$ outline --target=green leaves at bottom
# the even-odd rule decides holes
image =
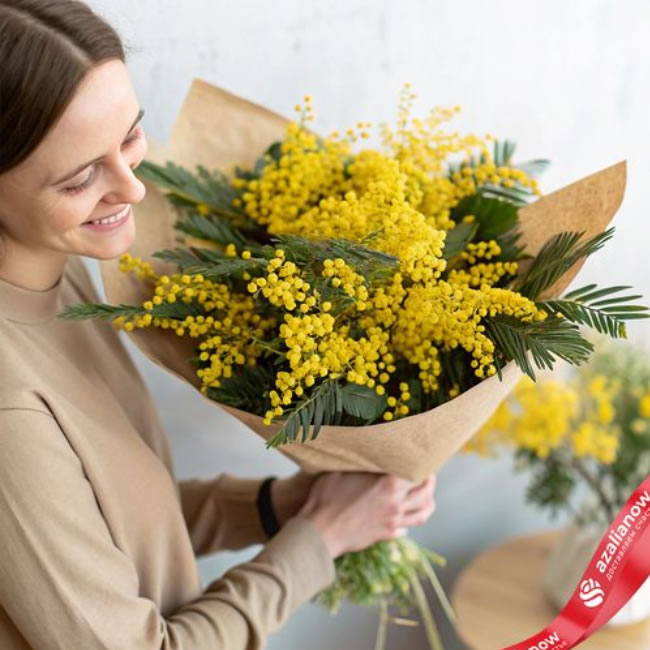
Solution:
[[[322,425],[339,424],[343,409],[342,389],[337,381],[328,380],[313,388],[310,395],[300,402],[296,406],[288,415],[281,429],[266,442],[269,448],[296,441],[301,430],[302,430],[301,442],[305,442],[309,439],[316,439]],[[310,435],[310,428],[313,424],[313,428]]]

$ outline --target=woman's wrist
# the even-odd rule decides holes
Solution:
[[[308,497],[312,485],[316,477],[302,472],[300,472],[286,478],[279,478],[273,481],[270,487],[270,494],[271,502],[276,519],[280,528],[290,519],[295,516],[305,503]]]

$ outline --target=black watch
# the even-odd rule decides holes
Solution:
[[[268,538],[273,537],[280,529],[273,507],[271,500],[271,484],[277,477],[273,476],[265,479],[262,483],[259,490],[256,503],[262,527]]]

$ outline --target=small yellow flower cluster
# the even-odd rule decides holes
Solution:
[[[517,180],[529,186],[531,182],[523,171],[494,165],[485,141],[472,135],[461,137],[457,133],[447,134],[439,128],[440,123],[450,118],[457,110],[437,109],[425,123],[414,119],[412,130],[405,120],[395,136],[386,127],[382,134],[386,153],[369,148],[352,155],[348,142],[337,140],[338,132],[321,141],[295,123],[289,124],[279,160],[268,159],[259,179],[248,180],[235,179],[234,186],[244,192],[234,202],[250,217],[266,227],[271,234],[296,234],[314,238],[340,237],[356,241],[377,232],[372,242],[373,248],[400,257],[400,271],[417,282],[439,278],[447,263],[442,257],[446,231],[456,226],[450,217],[451,210],[465,197],[476,193],[478,187],[487,182],[509,184]],[[449,156],[464,151],[468,157],[476,147],[480,148],[486,162],[454,172],[450,179],[445,168]],[[408,93],[402,98],[404,111],[408,111]]]
[[[469,243],[465,250],[460,253],[460,258],[466,261],[471,265],[476,264],[479,259],[486,259],[488,260],[501,254],[502,250],[498,243],[494,240]]]
[[[410,409],[407,403],[411,398],[408,384],[405,382],[400,382],[399,387],[400,391],[401,391],[399,399],[393,396],[389,396],[387,399],[387,404],[392,410],[385,411],[383,415],[383,420],[390,421],[398,417],[403,417],[409,414]]]
[[[284,322],[280,327],[280,334],[289,350],[287,356],[291,372],[283,371],[276,374],[276,389],[270,395],[274,409],[266,412],[264,422],[270,424],[274,416],[281,416],[284,412],[283,406],[290,405],[295,395],[300,398],[304,393],[304,389],[313,386],[317,379],[345,374],[348,382],[375,388],[377,394],[384,394],[385,388],[376,382],[386,383],[390,377],[383,369],[392,357],[387,352],[388,333],[378,328],[368,331],[368,336],[355,340],[349,338],[347,328],[343,327],[336,332],[334,328],[334,318],[328,314],[317,316],[304,315],[295,317],[287,314]]]
[[[301,114],[301,123],[305,121],[313,121],[315,117],[313,113],[312,98],[309,94],[304,97],[305,106],[304,107],[300,104],[295,104],[295,111]]]
[[[145,279],[152,279],[156,280],[158,276],[149,262],[144,261],[139,257],[134,258],[131,254],[126,253],[119,256],[119,270],[122,272],[135,272],[138,278]]]
[[[281,158],[275,162],[270,156],[260,178],[248,181],[239,178],[233,179],[233,187],[245,190],[241,196],[234,199],[234,206],[243,208],[248,215],[262,225],[266,225],[270,233],[278,234],[291,231],[281,227],[285,222],[289,224],[306,210],[312,207],[320,196],[344,193],[344,162],[349,153],[349,144],[328,140],[323,148],[319,148],[316,136],[303,130],[299,124],[291,123],[287,128],[287,135],[281,146]]]
[[[517,274],[519,266],[518,262],[497,262],[495,263],[481,263],[471,266],[467,269],[455,269],[450,271],[448,275],[449,282],[459,286],[476,288],[485,285],[492,287],[500,281],[504,276],[508,275],[513,277]]]
[[[148,313],[128,319],[122,316],[113,320],[114,328],[128,330],[150,326],[173,330],[179,336],[187,335],[192,338],[202,338],[199,347],[201,361],[209,361],[211,365],[197,370],[197,375],[202,381],[201,392],[206,393],[209,387],[219,387],[221,378],[231,377],[233,365],[254,365],[262,350],[258,345],[276,325],[275,318],[262,318],[256,311],[253,297],[231,293],[227,285],[206,280],[201,274],[173,274],[158,276],[148,276],[156,278],[153,297],[143,303],[142,308],[149,313],[158,305],[180,301],[187,304],[195,303],[210,315],[189,315],[183,318],[158,317]],[[137,261],[124,257],[124,270],[132,271],[141,268]]]
[[[575,456],[579,458],[587,456],[591,456],[595,458],[603,464],[611,464],[616,458],[619,442],[619,437],[608,428],[589,421],[585,421],[580,423],[571,437],[571,442]]]
[[[546,313],[538,309],[532,301],[512,291],[484,286],[477,290],[442,281],[434,285],[415,285],[409,288],[402,306],[397,312],[392,337],[392,343],[396,351],[410,362],[419,366],[424,392],[430,392],[438,389],[437,378],[442,370],[438,359],[440,346],[452,350],[460,346],[473,355],[471,364],[477,377],[483,378],[495,375],[494,356],[494,344],[485,334],[485,326],[480,323],[485,316],[508,315],[523,321],[542,320],[547,317]]]
[[[316,297],[308,294],[311,285],[301,277],[302,273],[295,263],[289,260],[285,260],[285,251],[278,249],[275,257],[266,265],[267,275],[263,277],[259,277],[249,283],[247,287],[249,292],[256,295],[260,292],[271,304],[282,307],[288,311],[293,311],[297,308],[303,313],[307,313],[316,303]],[[246,256],[245,250],[242,256]]]
[[[323,277],[331,277],[332,286],[341,288],[348,295],[356,298],[356,308],[360,311],[366,310],[366,302],[369,296],[364,277],[357,273],[340,257],[335,259],[325,259],[322,274]]]
[[[619,446],[620,430],[615,423],[614,400],[620,388],[618,382],[609,380],[603,375],[596,375],[585,385],[578,383],[563,384],[549,379],[541,379],[536,383],[526,376],[517,385],[511,400],[517,407],[511,407],[505,399],[491,419],[487,421],[472,441],[463,450],[487,455],[499,444],[507,444],[534,451],[539,458],[547,458],[552,451],[565,448],[576,458],[591,457],[603,464],[610,464],[615,461]]]
[[[522,413],[511,421],[511,430],[513,441],[517,446],[533,450],[541,458],[547,457],[549,453],[564,444],[570,434],[573,421],[579,411],[579,400],[577,392],[559,382],[551,380],[541,380],[536,384],[529,377],[524,377],[514,391]]]
[[[620,381],[609,380],[604,374],[598,374],[591,379],[588,385],[588,392],[592,402],[592,410],[594,414],[594,419],[601,424],[607,425],[611,424],[615,416],[615,410],[613,401],[620,389]]]

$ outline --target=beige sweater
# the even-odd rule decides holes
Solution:
[[[30,291],[0,280],[0,649],[8,650],[232,650],[260,648],[293,611],[333,580],[335,567],[319,534],[307,520],[291,519],[252,561],[239,565],[203,589],[194,556],[266,542],[254,504],[260,480],[243,480],[224,474],[209,480],[176,481],[169,446],[152,398],[116,331],[104,320],[69,321],[55,317],[68,304],[100,301],[82,258],[71,256],[59,284],[46,292]]]

